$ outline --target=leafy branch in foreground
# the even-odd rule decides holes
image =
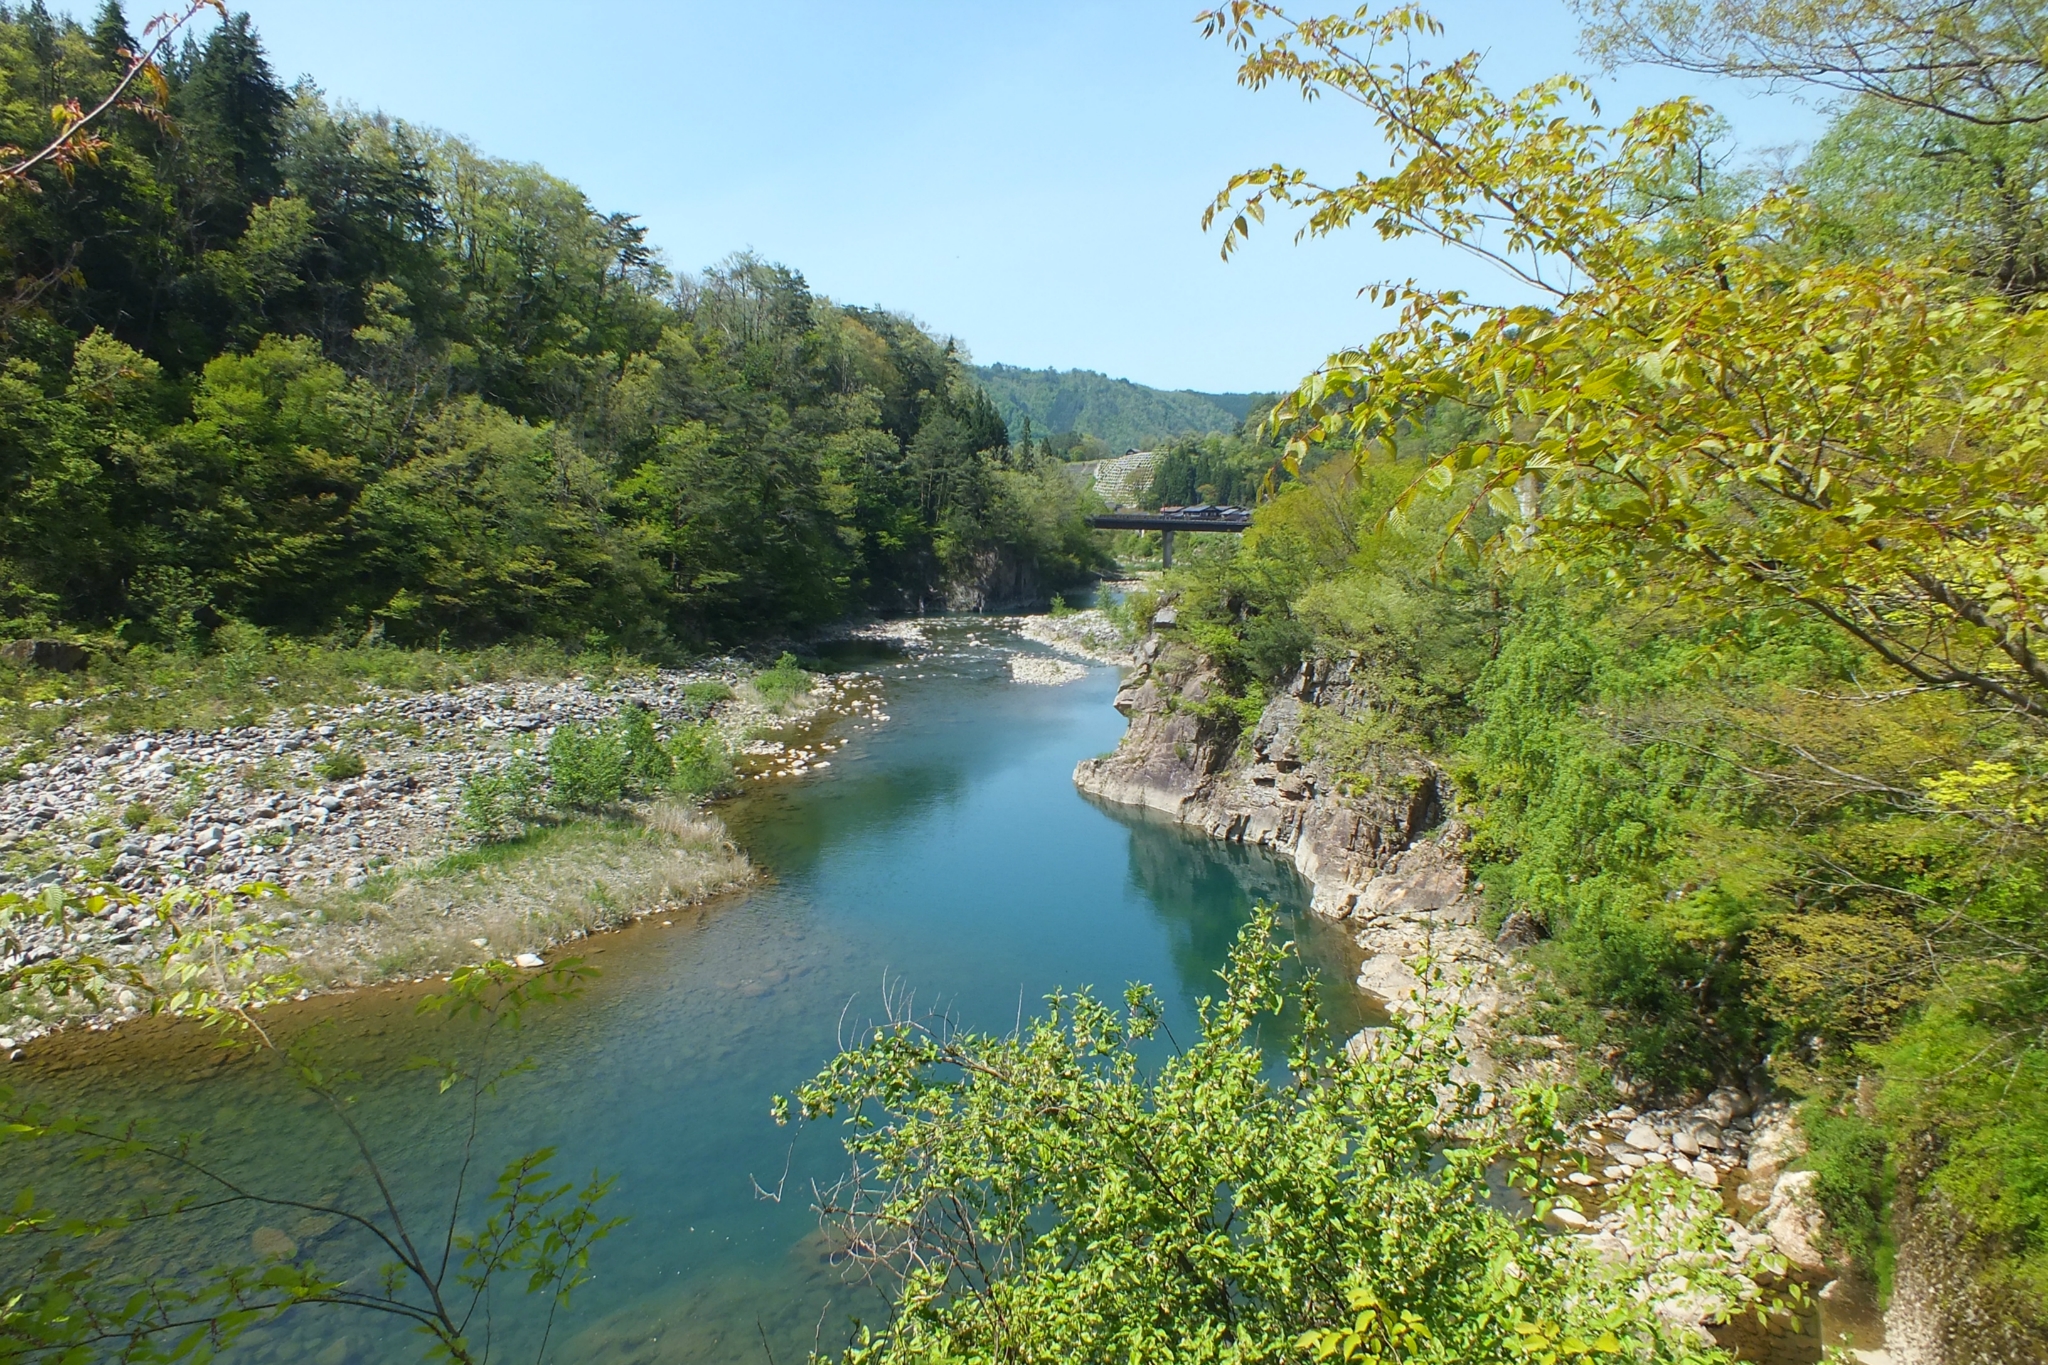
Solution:
[[[1613,1268],[1538,1221],[1558,1195],[1545,1171],[1558,1139],[1554,1096],[1537,1093],[1495,1113],[1460,1074],[1459,1013],[1432,1005],[1377,1034],[1355,1061],[1327,1050],[1311,987],[1298,994],[1303,1021],[1283,1078],[1260,1043],[1291,1003],[1271,909],[1261,908],[1233,947],[1221,998],[1200,1003],[1201,1037],[1150,1072],[1139,1051],[1157,1047],[1163,1007],[1147,988],[1131,987],[1121,1012],[1085,993],[1051,996],[1049,1013],[1009,1037],[962,1032],[898,1009],[776,1109],[779,1119],[840,1117],[852,1167],[816,1201],[850,1264],[892,1293],[894,1321],[862,1333],[851,1362],[1344,1359],[1361,1361],[1508,1362],[1586,1354],[1638,1362],[1723,1359],[1711,1344],[1657,1316],[1648,1301],[1682,1273],[1737,1312],[1758,1293],[1721,1258],[1716,1209],[1680,1200],[1631,1231],[1638,1256]],[[1488,1171],[1505,1170],[1534,1205],[1531,1217],[1504,1212],[1489,1189]]]
[[[1814,614],[1924,686],[1953,687],[2026,718],[2048,717],[2048,519],[2037,494],[2048,481],[2048,394],[2039,382],[2048,318],[1972,292],[1966,279],[1932,264],[1889,259],[1832,261],[1818,248],[1816,215],[1797,190],[1774,191],[1725,212],[1696,170],[1713,130],[1708,110],[1687,99],[1646,108],[1616,127],[1572,117],[1565,105],[1587,92],[1564,77],[1503,97],[1479,81],[1477,53],[1436,68],[1407,54],[1407,39],[1438,27],[1414,6],[1358,17],[1296,20],[1273,6],[1243,0],[1205,16],[1206,26],[1246,52],[1239,80],[1255,88],[1282,81],[1360,105],[1395,153],[1391,172],[1326,186],[1282,165],[1235,176],[1210,210],[1231,250],[1272,205],[1300,207],[1314,236],[1364,221],[1384,237],[1425,236],[1488,260],[1543,297],[1542,305],[1481,305],[1462,293],[1395,284],[1367,291],[1396,311],[1395,326],[1368,344],[1335,354],[1273,416],[1307,423],[1311,439],[1345,432],[1390,442],[1405,423],[1445,406],[1470,408],[1485,419],[1433,461],[1399,509],[1426,491],[1460,488],[1507,519],[1506,539],[1639,592],[1674,594],[1710,609]]]
[[[69,181],[77,164],[95,164],[108,145],[95,126],[114,110],[123,110],[157,122],[165,122],[163,109],[170,92],[157,60],[168,51],[175,35],[203,10],[214,10],[224,21],[228,17],[224,0],[189,0],[181,12],[160,14],[144,28],[148,44],[141,52],[121,51],[125,66],[113,88],[88,111],[77,97],[62,98],[50,111],[56,133],[50,142],[32,154],[15,145],[0,146],[0,192],[18,188],[33,192],[39,189],[31,173],[41,166],[54,167]],[[150,90],[145,99],[128,93],[139,81]]]
[[[2048,122],[2048,13],[2023,0],[1710,0],[1573,0],[1587,24],[1586,50],[1611,65],[1627,61],[1651,62],[1694,73],[1796,83],[1992,128]]]
[[[463,969],[420,1008],[475,1027],[474,1050],[462,1057],[416,1059],[411,1065],[464,1103],[456,1174],[442,1210],[417,1213],[398,1198],[349,1090],[361,1077],[329,1063],[317,1028],[283,1041],[260,1020],[260,1009],[299,987],[293,972],[268,970],[272,927],[252,918],[247,897],[192,890],[174,892],[156,913],[179,931],[152,968],[111,971],[81,960],[19,968],[6,982],[90,994],[111,980],[149,993],[152,1009],[188,1016],[221,1034],[222,1045],[278,1064],[336,1123],[371,1192],[359,1201],[260,1184],[237,1174],[236,1152],[205,1144],[202,1135],[166,1133],[152,1121],[56,1110],[8,1088],[0,1088],[0,1143],[66,1157],[108,1187],[141,1191],[76,1211],[43,1205],[31,1188],[18,1189],[0,1226],[0,1252],[16,1265],[0,1303],[0,1357],[26,1363],[204,1361],[251,1329],[311,1304],[352,1308],[407,1322],[430,1341],[429,1358],[480,1365],[491,1358],[491,1297],[494,1283],[507,1274],[523,1277],[525,1293],[547,1297],[536,1360],[544,1353],[555,1317],[586,1278],[590,1249],[623,1222],[597,1213],[612,1181],[596,1176],[579,1185],[552,1175],[553,1148],[530,1152],[509,1162],[480,1201],[472,1190],[487,1097],[529,1063],[501,1057],[503,1036],[517,1031],[526,1009],[572,997],[593,971],[572,960],[534,976],[500,963]],[[174,1229],[202,1244],[219,1218],[249,1208],[337,1222],[383,1263],[374,1276],[336,1276],[283,1239],[254,1262],[146,1271],[137,1243]],[[44,916],[59,923],[101,911],[106,895],[73,907],[56,891]]]

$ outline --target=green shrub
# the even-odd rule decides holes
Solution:
[[[1200,1002],[1200,1033],[1186,1045],[1156,1052],[1164,1007],[1143,985],[1128,988],[1121,1011],[1087,992],[1051,995],[1048,1015],[996,1036],[938,1027],[907,1012],[881,1022],[775,1110],[779,1120],[839,1118],[852,1172],[826,1216],[840,1233],[858,1228],[853,1259],[893,1289],[896,1312],[843,1359],[865,1365],[988,1359],[1427,1362],[1493,1365],[1514,1361],[1700,1362],[1720,1358],[1655,1312],[1649,1282],[1679,1255],[1697,1286],[1744,1312],[1758,1292],[1726,1272],[1715,1196],[1669,1172],[1651,1176],[1620,1207],[1637,1255],[1617,1265],[1501,1206],[1489,1174],[1502,1171],[1544,1208],[1559,1198],[1542,1159],[1561,1138],[1547,1095],[1518,1097],[1511,1126],[1477,1114],[1478,1087],[1453,1084],[1459,1017],[1439,1007],[1393,1022],[1355,1062],[1330,1052],[1313,1000],[1286,987],[1272,910],[1261,907],[1231,953],[1221,996]],[[1304,1020],[1283,1073],[1273,1065],[1281,1012],[1296,1004]]]
[[[629,754],[616,729],[592,729],[573,722],[558,726],[548,742],[549,801],[560,810],[597,810],[620,802],[627,794],[631,772]]]
[[[1150,622],[1160,606],[1159,593],[1149,589],[1139,589],[1115,596],[1103,604],[1104,616],[1127,642],[1135,642],[1150,630]]]
[[[672,766],[668,788],[678,794],[699,798],[717,794],[729,786],[734,775],[731,755],[722,737],[713,725],[706,722],[679,727],[668,746]]]
[[[1819,1104],[1808,1103],[1799,1114],[1809,1149],[1804,1164],[1819,1174],[1816,1198],[1827,1217],[1831,1250],[1868,1277],[1877,1274],[1884,1237],[1884,1218],[1889,1188],[1887,1172],[1888,1143],[1879,1127],[1855,1114],[1835,1115]]]
[[[674,776],[674,758],[658,739],[651,711],[642,706],[629,704],[609,728],[622,751],[625,760],[627,790],[636,794],[654,794],[668,789]]]
[[[343,781],[363,775],[367,771],[365,761],[355,752],[337,748],[321,759],[316,766],[316,771],[325,779],[331,781]]]
[[[123,809],[121,817],[122,823],[130,829],[140,829],[149,824],[155,817],[155,811],[148,802],[137,801],[129,804]]]
[[[492,843],[518,838],[536,815],[542,781],[537,765],[525,755],[517,755],[501,767],[474,772],[462,785],[458,822],[479,842]]]
[[[1256,728],[1263,714],[1267,699],[1266,689],[1255,681],[1246,688],[1244,695],[1238,696],[1220,690],[1197,702],[1186,703],[1186,710],[1232,734],[1247,734]]]
[[[720,681],[705,681],[685,684],[682,693],[685,703],[693,710],[707,711],[718,703],[732,699],[735,695],[731,687]]]
[[[751,681],[756,692],[769,707],[780,711],[796,699],[809,693],[813,682],[812,675],[800,667],[794,654],[785,652],[778,660],[774,667],[757,673]]]
[[[1074,614],[1074,609],[1067,604],[1063,595],[1055,594],[1051,597],[1047,613],[1054,618],[1060,618]]]

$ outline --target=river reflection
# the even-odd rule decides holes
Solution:
[[[1004,651],[1027,646],[982,622],[934,623],[929,648],[862,666],[882,677],[890,723],[848,730],[831,767],[794,782],[763,783],[727,807],[728,823],[771,880],[741,898],[584,944],[603,976],[577,1001],[533,1017],[524,1038],[536,1067],[504,1088],[486,1115],[490,1164],[541,1144],[558,1147],[561,1174],[616,1173],[613,1206],[633,1221],[596,1251],[596,1277],[552,1330],[547,1358],[568,1362],[787,1361],[844,1344],[854,1315],[875,1322],[883,1305],[830,1266],[809,1205],[809,1182],[839,1169],[835,1131],[776,1129],[767,1102],[812,1074],[849,1029],[878,1009],[883,979],[902,982],[970,1027],[1007,1030],[1055,987],[1091,986],[1111,996],[1133,981],[1151,982],[1169,1004],[1168,1025],[1183,1039],[1254,899],[1277,902],[1326,985],[1335,1031],[1361,1022],[1346,982],[1357,964],[1343,935],[1305,916],[1306,891],[1291,869],[1259,853],[1194,839],[1154,815],[1088,803],[1070,785],[1075,762],[1114,747],[1124,724],[1109,704],[1118,680],[1111,668],[1058,688],[1012,684]],[[15,1074],[52,1099],[88,1099],[102,1112],[156,1111],[173,1125],[232,1130],[254,1155],[240,1174],[303,1195],[360,1194],[369,1179],[329,1122],[276,1077],[214,1056],[184,1031],[159,1029],[44,1049]],[[361,1074],[362,1119],[410,1208],[432,1208],[453,1172],[455,1113],[404,1060],[447,1043],[442,1027],[414,1016],[411,993],[370,992],[281,1011],[286,1030],[324,1021],[335,1056]],[[227,1359],[339,1364],[413,1358],[420,1344],[389,1323],[312,1311],[253,1335]],[[341,1227],[292,1224],[280,1230],[341,1272],[372,1272],[373,1248]],[[264,1222],[253,1214],[202,1237],[135,1251],[173,1263],[241,1251]],[[531,1359],[540,1336],[533,1306],[510,1297],[496,1304],[496,1359]],[[10,1168],[5,1195],[42,1173]],[[754,1183],[785,1192],[781,1203],[761,1200]]]

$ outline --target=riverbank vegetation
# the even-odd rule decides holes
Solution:
[[[1493,260],[1531,303],[1498,306],[1409,284],[1380,291],[1398,323],[1374,342],[1337,354],[1275,413],[1306,428],[1286,457],[1301,479],[1264,505],[1242,546],[1200,546],[1171,579],[1179,631],[1220,661],[1234,692],[1253,699],[1312,655],[1357,657],[1370,671],[1378,705],[1335,741],[1422,747],[1454,775],[1493,915],[1522,911],[1543,927],[1550,987],[1533,1023],[1603,1060],[1584,1075],[1675,1091],[1764,1072],[1803,1095],[1843,1266],[1884,1277],[1893,1205],[1908,1206],[1974,1283],[1983,1340],[2048,1341],[2048,1159],[2044,1159],[2048,845],[2041,836],[2048,679],[2039,651],[2048,581],[2048,404],[2036,267],[2041,229],[2041,18],[2035,6],[1970,8],[1956,31],[1929,6],[1679,6],[1606,0],[1585,5],[1600,52],[1852,89],[1809,161],[1784,180],[1731,168],[1712,112],[1684,99],[1602,125],[1567,78],[1501,96],[1479,81],[1477,56],[1427,68],[1400,54],[1436,29],[1412,10],[1296,24],[1264,4],[1235,4],[1208,16],[1209,30],[1243,49],[1246,85],[1299,84],[1360,104],[1398,153],[1390,171],[1328,186],[1280,165],[1237,176],[1215,204],[1228,254],[1271,212],[1298,209],[1315,235],[1358,225],[1452,243]],[[1926,61],[1870,68],[1867,25]]]

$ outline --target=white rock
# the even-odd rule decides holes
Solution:
[[[1722,1087],[1711,1093],[1706,1101],[1700,1108],[1700,1112],[1709,1117],[1718,1127],[1725,1127],[1735,1119],[1746,1116],[1753,1111],[1753,1103],[1745,1092],[1729,1087]]]
[[[1796,1171],[1780,1176],[1764,1215],[1764,1226],[1778,1250],[1793,1267],[1808,1273],[1818,1273],[1826,1268],[1826,1260],[1819,1247],[1825,1231],[1825,1220],[1817,1201],[1818,1171]]]
[[[517,954],[514,959],[514,964],[523,969],[533,970],[545,967],[545,961],[537,955],[529,952]]]
[[[1789,1118],[1767,1125],[1755,1134],[1747,1164],[1754,1180],[1769,1181],[1806,1150],[1805,1141],[1797,1126]]]
[[[1388,1002],[1406,1001],[1420,986],[1420,981],[1402,957],[1393,953],[1381,953],[1374,956],[1362,964],[1356,983],[1358,989]]]

